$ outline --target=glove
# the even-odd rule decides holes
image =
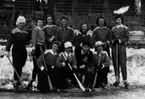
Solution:
[[[66,67],[68,65],[69,61],[67,59],[65,62]]]
[[[72,71],[74,74],[77,70],[77,67],[75,66],[72,67]]]
[[[99,69],[103,69],[105,66],[102,64],[100,64]]]
[[[118,39],[114,40],[113,44],[114,43],[115,44],[119,44],[119,40]]]
[[[98,72],[98,68],[99,70],[98,66],[95,66],[93,70],[95,73]]]
[[[80,68],[80,69],[84,69],[85,67],[85,65],[81,65]]]
[[[41,66],[40,69],[42,72],[44,70],[44,66]]]
[[[34,56],[35,54],[35,50],[34,48],[31,52],[31,55]]]
[[[8,57],[9,57],[9,53],[10,52],[6,51],[2,54],[4,55]]]

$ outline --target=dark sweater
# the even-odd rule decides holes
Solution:
[[[44,56],[46,63],[48,69],[52,68],[53,65],[54,67],[58,54],[54,54],[52,50],[50,49],[48,50],[46,50],[44,54]],[[39,67],[44,66],[44,65],[43,61],[44,62],[42,54],[38,59],[37,61],[39,65]]]
[[[75,54],[77,62],[77,65],[79,69],[81,65],[85,65],[87,69],[88,68],[92,68],[92,59],[93,61],[92,57],[93,59],[93,54],[90,50],[86,53],[83,52],[81,47],[77,47],[75,50]],[[85,58],[87,58],[87,62],[84,61]]]
[[[54,39],[57,32],[58,27],[55,25],[47,25],[43,27],[43,32],[44,30],[46,42],[49,42],[49,40],[53,35],[54,37]]]
[[[109,28],[108,28],[104,26],[105,27],[97,27],[94,29],[93,36],[93,43],[95,43],[97,41],[101,41],[105,43],[106,43],[106,42],[111,40],[111,36]]]
[[[9,36],[8,41],[6,47],[6,51],[10,51],[11,46],[13,45],[13,47],[14,47],[18,50],[24,49],[26,44],[29,40],[29,36],[27,32],[19,29],[20,28],[16,28],[14,29],[13,29]]]
[[[61,41],[59,42],[66,43],[64,42],[69,41],[73,43],[74,41],[74,32],[72,28],[67,27],[66,29],[60,28],[59,29],[56,36],[56,40]]]

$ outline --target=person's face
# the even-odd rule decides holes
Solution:
[[[42,20],[38,20],[37,23],[37,27],[38,25],[41,29],[43,26],[43,21]]]
[[[104,48],[100,45],[96,47],[95,46],[95,50],[98,52],[101,52],[103,49]]]
[[[99,26],[104,26],[104,21],[105,23],[104,19],[100,18],[99,21]]]
[[[30,26],[32,27],[36,26],[36,22],[35,21],[31,21]]]
[[[117,18],[116,21],[117,26],[118,25],[122,24],[122,22],[121,18]]]
[[[50,16],[48,17],[47,18],[47,22],[48,24],[52,24],[52,17]]]
[[[89,48],[88,45],[83,45],[82,48],[84,52],[88,52]]]
[[[89,28],[88,27],[87,24],[83,24],[82,26],[82,30],[85,31]]]
[[[25,25],[25,23],[19,23],[18,26],[18,28],[23,29]]]
[[[67,27],[68,25],[68,20],[67,19],[63,19],[62,18],[61,23],[63,27]]]
[[[58,50],[58,45],[57,44],[53,44],[52,46],[52,50],[55,52],[59,51]]]
[[[67,53],[71,53],[72,51],[72,47],[67,47],[69,48],[65,48],[65,50]]]

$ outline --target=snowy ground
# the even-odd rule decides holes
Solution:
[[[140,86],[141,85],[145,85],[145,49],[142,48],[142,49],[127,48],[127,58],[128,80],[131,85],[136,85]],[[13,78],[13,69],[9,61],[8,61],[7,57],[2,57],[4,58],[0,58],[0,85],[3,85],[1,84],[7,82]],[[31,60],[29,56],[27,59],[27,60],[26,64],[23,69],[23,75],[25,76],[21,77],[26,80],[29,80],[31,78],[32,68],[33,70],[33,65],[32,61],[29,60]],[[108,76],[109,84],[112,84],[115,80],[114,73],[112,65],[110,67],[112,71],[112,72],[108,74]],[[0,46],[0,54],[2,54],[4,47],[5,46]],[[31,49],[29,48],[27,48],[28,52],[29,53]]]
[[[144,99],[145,95],[144,93],[145,89],[144,84],[145,86],[145,49],[143,48],[141,49],[127,48],[127,58],[128,80],[131,86],[130,85],[129,89],[124,89],[124,87],[122,87],[119,89],[112,89],[110,90],[109,88],[103,91],[103,90],[98,89],[94,92],[86,93],[82,93],[81,90],[74,92],[77,91],[73,89],[70,93],[50,93],[46,94],[34,93],[22,93],[4,92],[0,92],[0,99],[123,99],[121,98],[128,99]],[[14,87],[10,84],[8,84],[11,79],[12,81],[13,75],[13,69],[11,65],[6,57],[2,57],[4,58],[0,58],[0,88],[10,88]],[[28,57],[27,60],[26,64],[23,69],[23,79],[28,80],[31,78],[32,68],[33,70],[33,65],[30,57]],[[112,71],[108,75],[109,84],[112,84],[115,80],[114,73],[112,65],[110,67]],[[0,46],[0,55],[2,54],[4,47],[5,46]],[[29,53],[31,49],[29,48],[27,48],[28,52]],[[122,79],[121,80],[122,82]],[[1,87],[2,86],[4,87]]]

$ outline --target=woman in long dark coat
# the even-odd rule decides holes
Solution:
[[[25,64],[27,57],[27,53],[26,48],[25,46],[27,42],[28,42],[30,37],[29,38],[28,32],[24,31],[25,23],[26,25],[26,20],[23,16],[19,16],[16,22],[17,27],[12,30],[8,39],[8,42],[7,42],[5,55],[8,57],[9,57],[9,53],[12,45],[13,45],[12,50],[12,60],[14,67],[18,73],[18,74],[21,78],[22,70],[22,69]],[[20,83],[18,78],[15,72],[14,73],[14,86],[16,89],[19,88]]]

